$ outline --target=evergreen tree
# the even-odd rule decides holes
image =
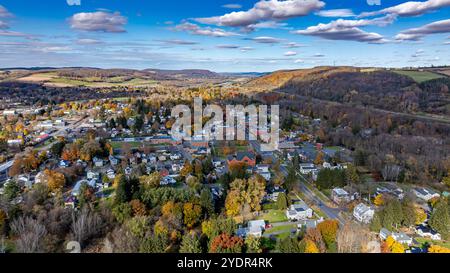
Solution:
[[[282,193],[279,193],[277,200],[277,207],[279,210],[283,210],[287,209],[288,205],[288,202],[287,197],[285,193],[281,192]]]
[[[196,235],[192,234],[185,234],[182,239],[182,240],[179,252],[182,253],[202,253],[202,250],[199,238]]]
[[[374,232],[379,232],[382,227],[382,213],[383,212],[379,211],[375,213],[370,225],[370,230]]]
[[[211,216],[214,212],[214,202],[210,191],[208,188],[204,188],[201,192],[200,197],[200,205],[202,206],[209,216]]]
[[[429,221],[429,225],[435,230],[441,234],[444,238],[448,238],[450,234],[450,221],[449,210],[447,202],[443,199],[441,199],[435,206]]]

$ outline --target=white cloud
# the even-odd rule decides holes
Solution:
[[[232,32],[229,32],[222,29],[216,28],[211,28],[209,27],[203,28],[195,24],[187,22],[174,26],[173,30],[180,31],[186,31],[192,34],[196,35],[209,36],[218,37],[222,37],[239,36],[240,34]]]
[[[246,11],[233,12],[220,16],[201,18],[196,18],[195,20],[201,23],[221,26],[244,27],[264,21],[278,20],[282,20],[301,16],[305,16],[314,11],[321,9],[325,4],[324,2],[317,0],[288,0],[284,1],[274,0],[261,0],[255,4],[254,7]]]
[[[47,53],[61,53],[73,51],[72,50],[70,47],[66,46],[46,46],[48,47],[37,48],[38,51],[41,51]]]
[[[258,23],[249,25],[243,28],[243,31],[246,32],[250,32],[255,30],[256,29],[276,29],[288,27],[286,26],[289,24],[275,21],[265,21]]]
[[[326,57],[325,56],[325,55],[321,53],[317,53],[313,55],[313,57],[318,58]]]
[[[293,51],[288,51],[284,53],[284,56],[296,56],[297,54],[297,52]]]
[[[70,6],[75,6],[73,5],[80,6],[81,4],[81,0],[66,0],[67,4]]]
[[[221,6],[224,8],[233,9],[241,9],[242,7],[242,5],[238,4],[226,4]]]
[[[100,44],[103,42],[101,41],[96,39],[82,38],[83,39],[78,39],[76,42],[77,44],[82,45],[91,45]]]
[[[121,15],[120,12],[116,12],[112,13],[103,11],[97,11],[99,12],[84,13],[86,12],[76,14],[72,16],[69,20],[71,28],[85,31],[104,32],[117,33],[126,32],[124,27],[127,23],[127,18]]]
[[[300,59],[297,59],[293,62],[296,63],[304,63],[304,60]]]
[[[250,51],[255,49],[252,47],[241,47],[240,50],[242,52],[247,52]]]
[[[446,19],[448,20],[443,20],[434,22],[423,26],[418,28],[413,28],[403,31],[396,35],[396,40],[405,41],[418,41],[422,39],[423,37],[431,34],[448,33],[450,32],[450,19]]]
[[[304,30],[299,30],[292,32],[296,34],[315,36],[330,40],[343,40],[373,43],[384,43],[388,41],[380,34],[373,32],[367,32],[358,28],[360,27],[372,25],[381,26],[385,26],[391,24],[396,20],[396,16],[392,15],[388,15],[383,17],[367,20],[364,19],[360,20],[351,20],[339,19],[326,24],[321,23],[315,26],[311,26]]]
[[[5,22],[0,20],[0,29],[5,29],[9,28],[9,25]]]
[[[197,42],[184,40],[178,39],[169,39],[167,40],[155,40],[161,42],[162,42],[166,44],[179,45],[193,45],[198,44]]]
[[[12,15],[4,6],[0,5],[0,18],[8,18],[13,17],[13,13]]]
[[[335,9],[331,10],[324,10],[314,13],[317,15],[323,17],[350,17],[355,16],[355,15],[352,10],[348,9]]]
[[[305,45],[299,43],[293,42],[288,42],[290,43],[287,43],[282,47],[287,48],[297,48],[305,46]]]
[[[410,1],[391,7],[383,9],[379,11],[371,12],[365,12],[360,15],[360,17],[376,16],[382,14],[394,14],[402,17],[415,16],[423,15],[423,14],[437,10],[444,7],[450,6],[450,0],[429,0],[424,2],[414,1]]]
[[[261,37],[249,38],[249,39],[254,41],[258,43],[268,44],[272,44],[279,43],[284,40],[276,38],[267,36],[259,36]]]

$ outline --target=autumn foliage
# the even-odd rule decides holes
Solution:
[[[236,236],[232,236],[226,233],[222,233],[211,241],[210,252],[213,253],[241,253],[242,248],[244,244],[244,242],[240,237]]]

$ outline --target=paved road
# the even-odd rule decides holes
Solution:
[[[339,213],[343,211],[342,209],[329,207],[324,203],[322,201],[316,194],[307,187],[304,183],[309,183],[307,179],[298,172],[297,174],[301,181],[299,181],[300,189],[301,191],[308,200],[309,201],[317,205],[324,214],[329,218],[338,220],[343,225],[343,221],[339,215]],[[261,153],[260,144],[256,141],[250,141],[250,143],[254,149],[257,153]],[[288,171],[286,166],[281,164],[280,169],[284,176],[288,176]],[[275,152],[269,153],[272,158],[273,162],[277,162],[279,159],[276,157]],[[298,199],[302,199],[298,195],[297,196]]]

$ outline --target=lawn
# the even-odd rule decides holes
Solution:
[[[290,224],[286,225],[273,227],[265,231],[265,234],[271,235],[269,234],[279,233],[280,236],[283,233],[290,233],[292,229],[296,229],[297,228],[297,224]]]
[[[284,210],[269,210],[268,212],[263,214],[258,217],[258,219],[262,219],[269,222],[270,223],[283,222],[288,221]]]
[[[415,81],[419,83],[434,79],[440,78],[444,77],[441,75],[426,71],[410,71],[400,70],[396,70],[395,73],[407,76],[411,78]]]
[[[111,141],[110,143],[114,150],[115,149],[121,149],[125,143],[128,143],[126,144],[130,145],[131,149],[135,149],[143,147],[143,145],[147,146],[148,147],[163,146],[161,145],[157,145],[144,142],[134,141],[135,142],[121,142]]]
[[[417,237],[413,239],[415,239],[421,245],[427,242],[431,245],[437,245],[448,248],[450,249],[450,242],[442,241],[434,241],[430,239],[427,238]]]

